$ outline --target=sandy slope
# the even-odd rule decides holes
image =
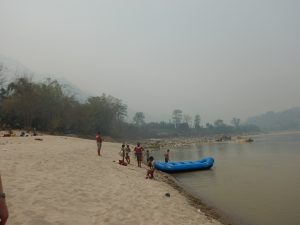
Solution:
[[[10,213],[8,225],[48,225],[52,224],[65,225],[84,225],[113,224],[117,225],[128,224],[174,225],[205,224],[221,224],[218,222],[210,219],[189,204],[185,198],[169,185],[158,180],[145,180],[145,168],[137,168],[135,163],[126,167],[117,164],[112,161],[117,160],[120,144],[108,143],[103,143],[103,157],[96,156],[96,141],[67,137],[41,136],[43,141],[34,140],[36,137],[22,137],[0,138],[0,167]],[[171,194],[170,198],[165,197],[166,192]]]

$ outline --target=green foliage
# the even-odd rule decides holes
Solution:
[[[192,119],[191,116],[185,114],[179,109],[175,109],[172,114],[172,122],[167,123],[163,121],[158,123],[153,122],[145,123],[145,116],[143,112],[137,112],[133,118],[134,124],[126,123],[125,119],[127,116],[127,107],[121,100],[109,95],[94,96],[89,98],[83,103],[80,102],[71,95],[66,93],[64,87],[55,80],[49,79],[43,82],[37,83],[26,77],[22,77],[17,79],[5,86],[2,84],[0,103],[0,125],[6,127],[27,129],[30,130],[34,128],[38,130],[54,133],[77,134],[84,136],[89,136],[94,134],[99,130],[102,134],[122,139],[153,138],[161,138],[165,137],[202,135],[229,134],[258,131],[257,127],[252,125],[242,126],[239,123],[239,119],[233,118],[233,126],[225,125],[221,119],[215,120],[214,125],[207,123],[205,128],[200,126],[201,119],[200,115],[196,115],[194,121],[194,128],[191,124]]]
[[[134,123],[138,126],[140,126],[144,124],[145,124],[145,116],[143,112],[137,112],[133,118]]]
[[[240,124],[240,120],[241,119],[237,118],[234,117],[231,122],[236,128],[238,128]]]
[[[173,111],[173,115],[172,119],[175,126],[175,128],[181,123],[183,115],[182,114],[182,110],[178,109],[176,109]]]
[[[85,104],[80,104],[73,96],[69,96],[65,94],[62,86],[55,80],[48,79],[44,82],[40,83],[34,83],[28,78],[22,77],[9,84],[5,90],[5,94],[1,101],[1,123],[6,126],[30,129],[35,128],[42,131],[87,134],[92,134],[100,130],[102,133],[110,135],[115,130],[115,126],[119,126],[126,116],[127,112],[127,106],[123,104],[121,100],[110,96],[103,95],[99,97],[90,97]]]
[[[195,116],[194,121],[194,125],[195,129],[199,130],[200,128],[201,118],[199,114],[198,114],[196,115]]]
[[[215,121],[214,124],[215,127],[219,127],[219,128],[224,126],[223,120],[219,119]]]

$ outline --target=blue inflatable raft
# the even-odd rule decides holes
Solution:
[[[167,162],[169,163],[163,162],[155,161],[154,166],[155,168],[164,172],[179,172],[196,170],[200,170],[209,169],[213,166],[214,162],[214,159],[211,157],[206,157],[202,159],[195,161],[189,161],[171,162]]]

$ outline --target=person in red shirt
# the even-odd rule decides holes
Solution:
[[[8,211],[7,206],[5,200],[5,193],[3,192],[3,188],[1,178],[1,173],[0,175],[0,225],[5,225],[8,218]]]
[[[142,157],[142,153],[144,149],[143,150],[143,146],[142,148],[140,144],[138,141],[137,145],[134,150],[135,154],[137,159],[138,167],[141,167]]]
[[[100,132],[97,132],[96,138],[97,146],[98,156],[101,156],[101,153],[100,153],[102,145],[102,140],[103,142]]]

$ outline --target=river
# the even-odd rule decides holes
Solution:
[[[207,200],[208,204],[219,209],[223,213],[241,224],[260,225],[300,225],[300,132],[293,133],[288,133],[261,135],[254,136],[254,142],[250,143],[225,143],[198,145],[170,149],[170,157],[172,161],[197,160],[206,156],[212,156],[215,160],[215,164],[211,170],[171,174],[197,197]],[[162,160],[163,156],[164,150],[158,150],[151,153],[156,160]]]

